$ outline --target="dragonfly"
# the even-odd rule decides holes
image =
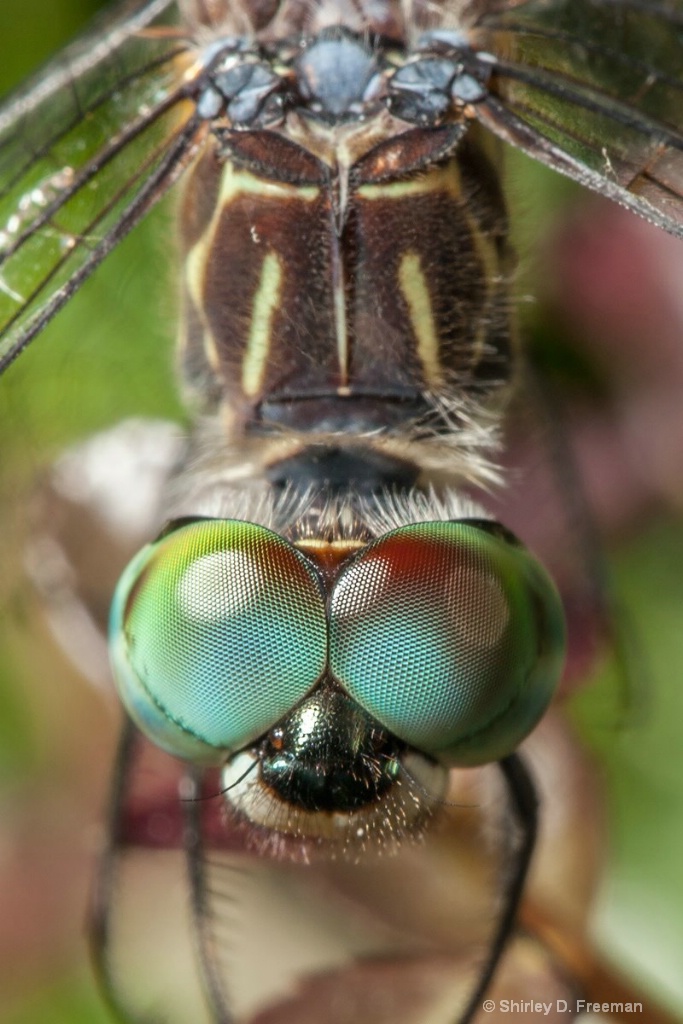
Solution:
[[[124,1020],[197,1020],[165,976],[152,1000],[127,986],[118,900],[139,853],[185,852],[192,900],[186,925],[197,941],[197,980],[210,1020],[474,1020],[543,989],[559,1020],[588,1008],[595,968],[561,943],[532,886],[518,909],[536,836],[537,799],[526,756],[546,787],[564,736],[548,707],[561,673],[564,628],[556,590],[545,572],[491,512],[488,492],[499,485],[498,428],[519,360],[510,293],[514,261],[497,164],[501,145],[513,146],[680,237],[680,4],[526,2],[433,6],[301,4],[267,6],[167,1],[125,5],[9,101],[0,120],[2,365],[8,368],[132,228],[178,183],[181,365],[198,423],[188,444],[142,431],[127,438],[130,489],[138,491],[151,473],[141,453],[166,451],[165,481],[140,546],[116,588],[110,628],[114,673],[130,717],[118,755],[108,844],[102,858],[91,928],[96,965],[107,999]],[[456,675],[468,715],[451,706]],[[570,833],[567,820],[557,826],[555,852]],[[542,718],[523,756],[516,750]],[[542,881],[543,843],[534,868]],[[149,797],[153,771],[163,782]]]

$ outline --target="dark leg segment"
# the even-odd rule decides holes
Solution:
[[[192,768],[185,776],[185,789],[183,802],[185,823],[184,841],[191,896],[191,905],[195,942],[203,990],[210,1008],[213,1024],[234,1024],[234,1018],[228,1006],[228,1000],[214,953],[211,929],[211,910],[209,906],[204,849],[201,825],[201,770]]]
[[[134,1014],[124,1005],[118,992],[111,960],[111,925],[116,889],[117,862],[123,843],[123,820],[126,796],[131,782],[138,733],[134,725],[126,716],[123,724],[114,766],[107,824],[107,841],[96,872],[90,906],[87,931],[95,976],[104,999],[115,1020],[125,1024],[158,1024],[158,1022]]]
[[[482,968],[479,979],[465,1010],[457,1024],[471,1024],[481,1007],[482,1002],[492,981],[505,948],[513,933],[518,909],[521,899],[536,841],[538,820],[538,798],[534,784],[523,760],[519,755],[513,754],[501,760],[498,765],[505,779],[512,813],[521,834],[518,848],[515,853],[511,872],[505,887],[502,911],[490,947],[487,959]]]

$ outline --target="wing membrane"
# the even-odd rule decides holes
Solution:
[[[480,16],[481,46],[496,56],[492,101],[481,105],[481,120],[507,141],[589,187],[611,196],[669,231],[683,237],[683,4],[680,0],[658,3],[640,3],[633,0],[530,0],[516,4],[496,5]]]
[[[194,105],[184,96],[182,74],[188,60],[177,32],[167,28],[175,13],[169,0],[128,7],[108,29],[103,43],[100,26],[47,67],[40,77],[18,91],[0,116],[0,301],[0,370],[9,364],[114,246],[168,188],[191,156],[198,128],[194,119]]]

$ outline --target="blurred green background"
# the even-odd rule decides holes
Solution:
[[[170,237],[169,212],[163,208],[130,238],[3,379],[0,388],[0,516],[3,556],[12,567],[0,584],[0,885],[16,889],[0,903],[6,910],[0,952],[0,1019],[8,1024],[98,1024],[106,1019],[92,986],[79,921],[87,888],[87,873],[106,791],[107,765],[113,746],[117,714],[86,685],[56,666],[57,656],[42,628],[31,625],[35,602],[20,583],[12,530],[22,521],[17,502],[34,473],[69,442],[132,413],[181,417],[172,382],[172,334],[164,315],[165,238]],[[598,912],[597,930],[603,944],[634,977],[646,978],[653,991],[683,1012],[683,564],[683,529],[675,517],[662,515],[612,553],[616,587],[637,627],[649,673],[646,709],[632,728],[621,730],[606,725],[614,708],[615,674],[608,664],[601,678],[581,696],[574,711],[606,777],[610,807],[610,869]],[[101,5],[91,0],[2,0],[0,7],[0,93],[5,91],[73,35]],[[530,246],[557,209],[580,200],[579,191],[521,160],[516,175],[525,178],[534,203],[526,206],[524,231]],[[63,873],[62,898],[44,908],[50,927],[36,927],[50,892],[31,882],[31,871]],[[31,851],[44,830],[45,859],[26,854],[25,873],[2,873],[10,841]],[[81,743],[88,749],[89,768],[84,779]],[[69,895],[78,903],[77,913],[65,909]],[[553,327],[543,321],[543,332],[551,336]],[[38,636],[47,653],[38,653]]]

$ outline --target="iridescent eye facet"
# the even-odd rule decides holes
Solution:
[[[330,671],[356,701],[389,730],[413,746],[451,765],[474,765],[498,759],[513,751],[546,711],[560,676],[564,658],[564,622],[560,599],[546,572],[523,548],[483,528],[464,522],[438,522],[409,525],[388,533],[363,550],[342,571],[333,590],[329,611]]]
[[[325,669],[327,648],[327,631],[324,599],[318,575],[309,561],[280,536],[258,525],[232,520],[206,520],[185,525],[142,550],[128,566],[117,587],[110,620],[110,641],[114,674],[124,702],[139,727],[161,747],[178,756],[201,761],[218,760],[223,752],[243,747],[271,727],[311,690]]]

